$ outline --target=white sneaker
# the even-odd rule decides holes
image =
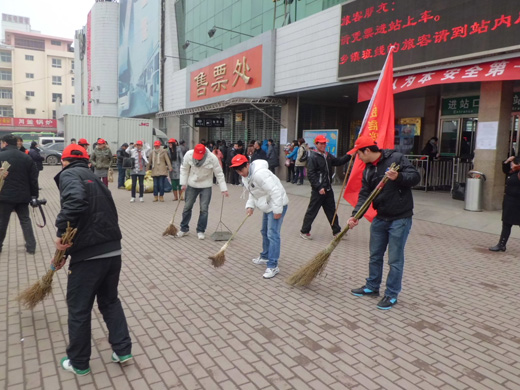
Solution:
[[[279,267],[274,267],[276,268],[267,268],[264,274],[263,273],[263,278],[268,279],[272,278],[278,274],[279,272]]]
[[[130,203],[134,203],[135,202],[135,198],[132,197],[130,200]]]
[[[252,259],[252,261],[254,264],[261,265],[266,265],[268,263],[268,259],[262,258],[260,255],[259,257]]]
[[[174,236],[180,238],[188,235],[189,233],[190,232],[186,232],[180,231]]]
[[[142,197],[140,197],[139,200],[141,203],[144,202],[144,198]]]
[[[312,240],[312,237],[310,233],[301,233],[300,231],[300,237],[305,240]]]
[[[197,235],[198,235],[198,239],[200,240],[204,240],[205,238],[205,234],[201,232],[198,232]]]

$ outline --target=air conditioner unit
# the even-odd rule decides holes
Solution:
[[[30,100],[30,97],[29,96],[25,96],[26,101],[27,100]]]

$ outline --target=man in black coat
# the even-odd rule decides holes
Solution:
[[[377,309],[386,310],[391,309],[397,302],[397,297],[401,290],[402,279],[404,268],[404,252],[406,241],[412,225],[413,203],[412,187],[420,182],[420,174],[404,155],[394,150],[380,149],[370,136],[360,136],[349,154],[355,154],[366,164],[362,178],[362,186],[357,203],[348,222],[351,229],[358,225],[358,221],[354,217],[368,197],[386,175],[389,179],[377,197],[373,200],[372,206],[378,213],[371,223],[370,232],[370,250],[369,275],[364,286],[351,290],[352,294],[356,296],[379,296],[379,290],[382,279],[384,256],[388,248],[388,262],[389,268],[384,296],[377,305]],[[393,162],[400,167],[398,171],[388,170]]]
[[[312,239],[310,233],[312,224],[320,209],[322,207],[332,227],[332,232],[334,236],[341,231],[337,215],[332,224],[336,207],[332,187],[333,166],[340,166],[350,161],[351,156],[347,154],[339,158],[333,156],[326,152],[327,139],[324,135],[319,135],[315,138],[316,152],[311,152],[307,161],[307,176],[312,186],[311,196],[300,233],[300,237],[307,240]]]
[[[98,306],[109,331],[109,341],[113,351],[111,358],[113,362],[124,363],[132,359],[131,350],[132,345],[124,312],[118,296],[118,286],[122,262],[121,255],[121,233],[118,223],[118,214],[110,192],[104,184],[88,168],[89,157],[86,151],[78,145],[71,144],[64,149],[62,156],[63,170],[55,177],[60,193],[61,209],[56,219],[57,235],[55,245],[58,250],[66,250],[71,259],[69,265],[67,291],[69,342],[66,356],[61,361],[62,368],[77,375],[85,375],[90,373],[89,363],[91,352],[91,312],[96,297]],[[61,237],[68,225],[78,229],[72,246],[62,244]],[[63,267],[64,261],[57,268]]]
[[[128,147],[128,143],[123,143],[120,149],[118,149],[116,153],[117,157],[118,179],[118,189],[125,189],[124,183],[125,183],[126,174],[126,170],[123,166],[123,160],[124,158],[128,158],[131,156],[125,151]]]
[[[26,251],[30,254],[34,254],[36,249],[36,242],[29,213],[29,204],[32,199],[37,199],[39,194],[38,189],[38,172],[35,164],[30,156],[20,152],[17,146],[17,138],[9,133],[2,138],[2,149],[0,152],[0,164],[6,160],[11,166],[8,171],[8,175],[5,179],[3,188],[0,192],[0,250],[1,252],[11,214],[14,210],[17,213],[25,240],[25,245]]]

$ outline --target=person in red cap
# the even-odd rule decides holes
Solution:
[[[157,140],[154,143],[154,147],[149,156],[149,161],[147,169],[152,171],[151,175],[153,179],[153,186],[154,198],[153,202],[158,202],[156,201],[164,202],[164,188],[167,175],[172,171],[172,167],[166,151],[165,149],[161,147],[161,141]]]
[[[82,146],[84,149],[88,151],[88,146],[90,145],[86,139],[82,138],[80,138],[78,142],[78,145]]]
[[[69,343],[66,350],[67,356],[61,359],[60,365],[65,370],[78,375],[90,374],[91,338],[91,313],[95,299],[109,332],[108,340],[112,348],[111,361],[123,363],[132,359],[131,350],[132,344],[124,311],[118,296],[118,285],[122,265],[121,250],[122,233],[119,227],[117,210],[110,191],[88,167],[89,157],[86,150],[79,145],[71,144],[64,149],[61,162],[63,168],[54,179],[59,187],[61,208],[57,216],[55,224],[57,228],[55,244],[57,250],[66,250],[66,255],[70,257],[66,297],[68,312],[68,325]],[[61,237],[69,224],[78,230],[72,245],[62,243]],[[65,264],[66,258],[55,269],[61,269]]]
[[[108,187],[108,171],[112,163],[113,156],[111,151],[104,139],[100,138],[97,142],[97,145],[94,149],[91,156],[90,161],[94,169],[94,174],[100,178],[104,184]]]
[[[202,144],[197,144],[194,149],[188,151],[184,157],[180,172],[180,184],[185,194],[185,205],[183,210],[182,219],[180,226],[180,230],[176,237],[182,237],[188,234],[189,230],[189,223],[191,219],[192,209],[197,197],[200,196],[200,213],[196,229],[199,241],[205,239],[205,232],[207,225],[209,204],[211,200],[212,193],[213,175],[216,176],[221,191],[224,196],[229,196],[223,172],[217,157],[212,153]]]
[[[261,232],[262,236],[262,251],[258,257],[252,260],[254,264],[263,265],[267,267],[262,278],[269,279],[279,274],[278,259],[279,261],[281,240],[280,235],[283,220],[288,207],[289,200],[285,190],[278,177],[271,172],[267,160],[263,159],[258,159],[250,163],[247,157],[243,155],[237,155],[232,158],[232,162],[230,168],[235,170],[242,178],[242,181],[245,187],[249,192],[249,197],[246,206],[246,213],[251,216],[256,208],[263,212],[263,219]]]
[[[384,256],[388,248],[388,262],[389,268],[384,296],[377,304],[377,308],[384,310],[390,309],[397,303],[397,299],[400,292],[404,266],[404,250],[407,238],[411,228],[413,211],[413,198],[411,188],[420,182],[420,174],[404,155],[394,150],[386,149],[379,149],[376,142],[369,136],[360,136],[355,142],[354,148],[347,153],[351,155],[356,154],[359,159],[366,164],[362,178],[362,186],[357,203],[348,222],[351,229],[358,225],[358,220],[353,217],[386,174],[389,180],[371,204],[378,214],[371,223],[370,232],[370,247],[369,275],[364,286],[351,290],[352,294],[356,296],[379,296],[379,290],[382,279]],[[400,167],[398,172],[388,170],[393,162]]]
[[[351,156],[347,154],[344,156],[337,158],[326,152],[327,141],[326,137],[322,135],[318,135],[315,139],[316,151],[308,153],[307,164],[307,176],[311,185],[311,196],[307,210],[305,214],[302,227],[300,231],[300,237],[307,240],[313,239],[310,233],[313,221],[322,207],[330,224],[332,224],[332,231],[333,235],[337,234],[341,231],[338,216],[334,219],[334,225],[332,222],[336,207],[332,185],[333,166],[340,166],[350,161]]]
[[[180,174],[180,169],[182,162],[183,157],[182,152],[180,147],[178,147],[177,142],[174,138],[170,138],[168,142],[167,154],[169,158],[172,169],[170,172],[170,178],[174,197],[173,201],[183,200],[183,196],[179,182]]]
[[[126,158],[127,160],[130,156],[126,151],[128,148],[128,143],[123,143],[120,148],[116,151],[117,160],[118,176],[118,189],[125,189],[125,185],[124,185],[126,178],[126,168],[123,163]]]
[[[131,192],[131,197],[130,202],[133,203],[135,202],[136,191],[137,181],[139,181],[139,199],[141,203],[144,202],[144,179],[146,172],[146,167],[149,162],[147,155],[147,150],[143,150],[143,141],[139,140],[135,142],[135,145],[130,146],[127,150],[134,162],[134,166],[131,170],[131,177],[132,181]]]

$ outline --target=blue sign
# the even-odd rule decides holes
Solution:
[[[324,135],[327,139],[327,144],[326,151],[336,157],[337,157],[338,137],[338,129],[325,129],[323,130],[303,130],[303,137],[311,149],[315,151],[314,139],[319,135]]]

